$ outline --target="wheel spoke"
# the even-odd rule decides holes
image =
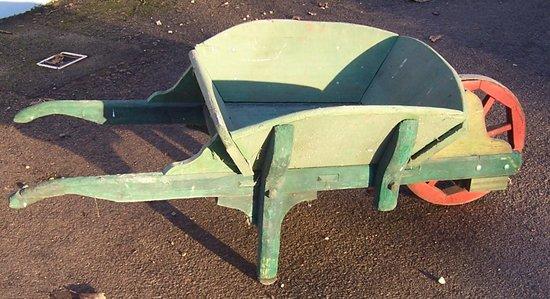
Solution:
[[[494,98],[489,95],[487,95],[483,101],[483,105],[484,115],[487,115],[489,111],[492,107],[495,102],[495,98]]]
[[[504,133],[508,131],[512,130],[512,124],[503,124],[493,129],[489,130],[487,134],[491,137],[495,137]]]
[[[488,136],[493,137],[508,133],[508,141],[514,149],[519,151],[523,148],[525,137],[525,118],[519,102],[512,92],[501,84],[489,78],[477,75],[461,75],[463,87],[471,92],[476,92],[486,95],[481,102],[484,115],[487,116],[496,102],[506,108],[506,121],[496,126],[486,128]],[[470,191],[464,188],[459,181],[444,181],[431,180],[423,182],[409,185],[410,190],[422,199],[435,204],[444,205],[455,205],[467,203],[475,200],[485,195],[489,191]],[[498,111],[492,111],[493,114]]]

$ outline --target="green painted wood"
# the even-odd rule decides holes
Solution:
[[[65,101],[50,101],[39,103],[23,109],[16,114],[14,118],[14,122],[19,123],[28,123],[39,118],[50,115],[65,115],[83,119],[100,124],[104,124],[107,120],[104,115],[104,105],[103,101],[95,100],[79,101],[67,100]]]
[[[375,195],[375,199],[379,211],[389,211],[394,209],[397,205],[397,199],[399,190],[401,183],[401,177],[404,169],[411,156],[413,147],[417,134],[418,124],[418,120],[403,120],[389,137],[391,138],[385,147],[383,155],[378,163],[374,181]]]
[[[326,22],[318,22],[283,20],[261,20],[238,25],[220,33],[196,46],[196,50],[203,59],[206,68],[225,102],[340,102],[359,103],[363,93],[389,51],[396,39],[396,34],[376,28],[353,24]]]
[[[281,188],[281,192],[288,193],[292,193],[314,191],[319,191],[343,189],[360,188],[372,186],[371,180],[373,176],[373,172],[375,168],[367,165],[353,165],[355,166],[335,167],[303,168],[295,169],[289,169],[286,174],[286,179],[284,184]]]
[[[258,274],[260,282],[264,284],[271,284],[275,282],[277,275],[280,244],[281,224],[287,212],[296,204],[309,197],[306,197],[280,192],[280,188],[284,185],[292,151],[292,145],[294,137],[292,125],[280,125],[273,128],[272,136],[266,150],[259,191],[257,195],[258,205],[257,219],[254,220],[258,226],[259,234],[258,257]]]
[[[417,152],[456,126],[463,122],[465,116],[462,111],[440,108],[394,106],[336,106],[300,111],[284,115],[231,132],[231,136],[249,163],[254,165],[254,169],[261,169],[260,150],[265,143],[272,127],[281,124],[292,124],[295,129],[294,149],[289,168],[300,168],[375,164],[381,155],[386,138],[395,126],[404,119],[419,119],[418,135],[412,152]],[[236,108],[232,118],[239,119],[243,113],[250,110],[244,109],[239,113]]]
[[[60,100],[43,102],[23,109],[15,115],[14,120],[17,123],[27,123],[39,118],[51,115],[64,115],[78,118],[101,124],[159,124],[182,123],[198,126],[205,126],[205,119],[202,113],[202,103],[178,103],[166,102],[152,103],[142,100]]]
[[[45,198],[67,194],[75,194],[122,202],[130,202],[207,196],[234,197],[246,197],[251,198],[255,182],[252,177],[245,177],[232,171],[232,169],[220,166],[220,160],[215,158],[210,162],[214,166],[202,169],[200,165],[191,164],[196,160],[189,161],[189,169],[181,168],[177,172],[159,173],[150,173],[89,177],[68,178],[48,181],[34,187],[24,189],[14,194],[10,199],[10,208],[21,208]],[[518,172],[521,165],[521,154],[517,152],[506,154],[445,158],[429,160],[418,166],[406,166],[402,173],[401,184],[408,184],[432,180],[453,180],[504,177],[510,176]],[[284,184],[278,187],[281,194],[313,194],[317,191],[358,188],[373,186],[376,167],[367,165],[355,165],[357,166],[288,169],[285,174]],[[207,146],[198,159],[206,159],[218,153]],[[236,208],[242,207],[241,203],[235,203]],[[230,206],[228,199],[225,205]],[[213,173],[203,173],[208,170]]]
[[[512,152],[512,146],[505,140],[489,137],[487,133],[485,121],[485,114],[482,103],[478,96],[470,91],[466,91],[464,98],[465,108],[464,110],[467,116],[466,120],[463,124],[464,129],[452,143],[448,144],[439,151],[433,155],[433,158],[454,157],[458,156],[481,155],[508,153]]]
[[[253,203],[253,196],[242,196],[238,197],[218,197],[217,201],[217,205],[225,207],[239,210],[245,214],[249,218],[247,219],[252,219]]]
[[[170,102],[175,102],[180,103],[184,102],[191,103],[196,103],[200,104],[204,103],[204,99],[194,73],[190,65],[184,72],[183,74],[176,84],[169,89],[162,91],[158,91],[149,96],[150,97],[146,100],[150,103],[163,102],[163,103]]]
[[[401,176],[401,184],[408,184],[433,180],[458,180],[476,178],[507,177],[513,175],[519,171],[521,164],[521,154],[517,152],[507,154],[489,155],[445,158],[425,161],[422,165],[418,166],[407,165],[404,169]],[[374,186],[374,175],[377,169],[377,165],[354,165],[354,166],[287,169],[285,184],[281,188],[281,192],[288,193],[360,188]]]
[[[223,104],[217,91],[214,86],[210,77],[196,53],[196,51],[191,51],[189,55],[193,66],[196,78],[204,97],[205,103],[207,107],[213,124],[216,129],[217,133],[225,146],[227,152],[241,173],[245,175],[252,175],[253,173],[251,167],[233,140],[228,128],[228,124],[226,123],[226,119],[230,122],[230,117],[224,114]]]
[[[396,105],[430,107],[453,109],[463,111],[463,90],[460,78],[456,72],[438,53],[422,42],[410,37],[399,37],[370,85],[363,96],[361,102],[365,105]]]
[[[509,177],[503,176],[505,177],[482,178],[472,179],[467,181],[467,183],[465,187],[468,191],[473,192],[480,192],[500,190],[506,190],[510,181]]]
[[[64,178],[46,181],[32,188],[26,188],[17,192],[10,197],[10,207],[17,209],[22,208],[46,198],[71,194],[92,197],[117,202],[131,202],[208,197],[229,196],[233,197],[244,196],[252,196],[254,183],[253,178],[249,176],[245,176],[232,173],[210,173],[183,175],[164,175],[160,173],[141,173],[137,174],[110,175],[91,177],[84,177]]]
[[[521,153],[515,151],[511,153],[490,155],[475,155],[463,157],[458,157],[430,159],[424,162],[420,165],[408,166],[403,172],[401,180],[401,184],[409,184],[434,180],[455,180],[475,178],[483,178],[509,176],[518,172],[522,163]]]
[[[171,163],[164,168],[163,173],[167,175],[201,174],[206,173],[233,173],[237,174],[240,172],[227,152],[224,145],[218,135],[215,135],[210,141],[201,148],[198,153],[185,160]]]

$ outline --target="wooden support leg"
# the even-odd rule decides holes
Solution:
[[[397,199],[403,170],[410,158],[417,134],[418,120],[402,120],[392,134],[383,154],[378,163],[374,181],[376,193],[375,198],[379,211],[392,211],[397,205]]]
[[[316,192],[298,193],[285,193],[281,191],[286,179],[286,174],[290,160],[293,143],[293,125],[280,125],[274,128],[273,136],[267,151],[262,172],[261,185],[259,189],[258,200],[257,224],[259,229],[258,268],[258,275],[261,283],[267,285],[274,283],[277,276],[280,245],[281,227],[282,222],[287,212],[295,205],[300,202],[316,198]]]

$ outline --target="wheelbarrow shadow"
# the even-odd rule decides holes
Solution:
[[[115,129],[107,127],[97,127],[97,132],[90,133],[93,136],[83,136],[87,139],[91,137],[94,146],[84,146],[78,141],[83,137],[60,134],[72,127],[87,129],[95,125],[89,124],[78,125],[84,121],[58,116],[38,120],[33,124],[18,126],[19,132],[30,138],[47,142],[68,150],[81,157],[106,173],[111,174],[136,172],[135,170],[117,154],[113,145],[121,142],[121,138]],[[255,265],[247,260],[228,245],[217,238],[183,213],[178,208],[168,201],[155,201],[146,203],[154,212],[159,214],[166,220],[226,262],[232,265],[250,278],[255,278]],[[179,125],[161,126],[140,125],[125,128],[175,161],[183,160],[190,157],[190,153],[195,153],[202,147],[202,143],[198,141]],[[96,134],[101,136],[100,142],[93,142]],[[104,159],[99,159],[98,152],[102,155]],[[71,141],[72,137],[78,139]]]
[[[35,88],[24,88],[28,85],[17,84],[0,91],[0,100],[6,95],[11,101],[0,101],[0,106],[7,105],[0,111],[8,111],[0,114],[0,124],[13,125],[13,115],[39,96],[55,99],[89,99],[90,95],[86,91],[98,91],[93,96],[97,98],[108,99],[145,98],[154,90],[163,90],[176,81],[189,64],[186,53],[193,47],[187,41],[167,39],[129,27],[116,31],[117,24],[100,23],[87,16],[86,21],[93,24],[96,32],[110,32],[112,40],[124,40],[124,36],[138,36],[140,41],[128,55],[117,57],[115,68],[94,67],[93,62],[110,62],[108,53],[100,52],[79,67],[70,68],[58,73],[43,72],[32,82],[39,82]],[[128,132],[155,148],[172,161],[179,161],[188,158],[202,147],[202,143],[180,125],[148,125],[111,127],[94,125],[81,120],[59,116],[52,116],[24,125],[16,125],[16,129],[23,135],[31,139],[54,145],[86,160],[90,166],[106,174],[119,174],[136,172],[136,168],[117,153],[117,145],[123,141],[123,132]],[[225,261],[234,266],[248,276],[254,277],[255,266],[230,247],[185,215],[173,204],[167,201],[146,203],[149,208],[162,216],[173,225]],[[52,170],[49,174],[73,176],[73,172],[82,172],[82,166],[64,165],[60,169]],[[75,14],[61,5],[56,13],[68,16]],[[201,40],[209,37],[212,33],[199,33],[206,36],[196,38]],[[135,145],[131,144],[124,152],[131,153]],[[59,165],[64,160],[62,156],[54,160]],[[61,42],[53,42],[58,47],[67,46]],[[157,167],[146,171],[160,171]],[[80,44],[75,42],[75,49]],[[13,57],[6,57],[8,62]],[[45,7],[42,12],[48,13]],[[108,55],[101,59],[100,55]],[[162,65],[157,61],[164,61]]]
[[[256,279],[255,272],[255,265],[248,261],[229,246],[201,227],[195,222],[188,217],[167,201],[148,202],[149,207],[169,221],[203,246],[220,257],[226,262],[230,264],[252,279]]]
[[[255,265],[247,260],[228,245],[217,238],[183,213],[168,201],[154,201],[146,203],[152,210],[159,214],[187,235],[218,256],[251,278],[255,280]],[[160,138],[160,134],[153,135],[146,132],[138,135],[144,140],[158,148],[162,152],[166,153],[175,161],[181,160],[185,154],[172,144],[188,144],[194,154],[202,147],[202,144],[178,131],[179,134],[170,134],[172,135],[163,134],[165,138]]]

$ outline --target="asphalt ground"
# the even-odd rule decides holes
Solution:
[[[170,162],[190,157],[207,139],[207,135],[179,126],[100,126],[67,117],[48,117],[23,126],[12,124],[13,115],[22,108],[45,98],[68,99],[138,99],[171,86],[189,64],[187,53],[195,44],[244,20],[299,17],[305,20],[321,20],[358,23],[381,28],[428,42],[461,73],[477,73],[495,78],[514,91],[521,101],[527,120],[527,137],[522,171],[513,178],[509,191],[494,192],[471,204],[444,208],[421,201],[403,187],[396,210],[385,214],[372,209],[373,192],[360,190],[322,192],[310,206],[304,203],[294,208],[284,221],[278,283],[266,287],[255,281],[256,231],[239,212],[217,206],[214,199],[178,200],[150,203],[118,204],[74,196],[50,199],[20,211],[9,210],[6,199],[0,210],[0,298],[43,298],[64,287],[77,292],[104,292],[108,298],[253,297],[447,297],[550,298],[549,177],[548,168],[550,72],[550,3],[546,0],[514,1],[432,1],[424,3],[403,0],[355,1],[329,1],[325,10],[314,1],[229,1],[226,6],[223,1],[65,1],[12,18],[0,20],[0,29],[14,33],[0,35],[0,197],[5,199],[22,184],[32,185],[52,177],[157,171]],[[35,67],[34,63],[61,50],[86,54],[91,57],[60,72]],[[429,35],[443,35],[435,44],[428,41]],[[432,277],[445,277],[446,285],[438,284]]]

